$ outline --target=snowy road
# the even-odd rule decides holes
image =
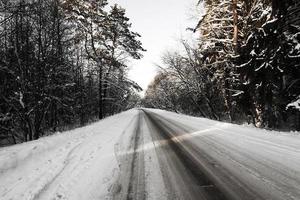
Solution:
[[[300,133],[287,133],[273,132],[213,121],[201,118],[196,118],[159,110],[142,109],[128,111],[88,126],[48,137],[28,143],[0,149],[0,200],[13,199],[69,199],[73,200],[92,199],[211,199],[249,199],[300,200]]]

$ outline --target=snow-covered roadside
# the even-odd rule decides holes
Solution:
[[[137,110],[130,110],[85,127],[47,137],[34,141],[0,149],[0,200],[8,200],[52,199],[70,199],[74,200],[91,199],[106,199],[110,197],[111,188],[119,173],[118,164],[114,154],[114,144],[117,143],[124,130],[132,123],[138,112]]]

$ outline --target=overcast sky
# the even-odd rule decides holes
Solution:
[[[196,25],[195,23],[191,18],[192,13],[191,9],[197,1],[195,0],[109,0],[110,3],[117,3],[126,9],[127,16],[129,17],[132,24],[132,29],[142,35],[141,39],[143,47],[148,51],[144,53],[144,58],[130,63],[131,69],[129,73],[129,77],[136,82],[146,91],[148,85],[153,79],[157,71],[156,64],[161,64],[160,60],[163,53],[167,50],[174,50],[179,46],[178,41],[181,37],[191,34],[186,31],[187,27]]]

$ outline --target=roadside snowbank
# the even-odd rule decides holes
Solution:
[[[138,112],[137,110],[131,110],[108,118],[88,126],[42,138],[38,140],[9,147],[0,148],[0,200],[6,200],[57,199],[70,199],[74,200],[91,199],[104,199],[109,197],[111,188],[119,173],[118,164],[114,154],[114,146],[118,141],[122,133],[134,120]]]

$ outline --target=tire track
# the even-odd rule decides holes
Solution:
[[[113,199],[120,200],[125,200],[123,199],[132,200],[142,200],[146,198],[145,191],[145,176],[144,155],[143,148],[139,148],[143,146],[143,134],[141,131],[141,126],[142,120],[141,111],[139,111],[135,123],[135,127],[132,131],[129,129],[131,136],[129,140],[129,148],[124,147],[123,149],[119,149],[117,154],[120,154],[117,156],[119,161],[120,173],[119,178],[113,187],[112,191],[113,195]],[[122,139],[126,140],[126,136]]]
[[[34,197],[31,199],[36,200],[40,199],[44,192],[47,191],[47,190],[52,184],[63,172],[68,166],[71,160],[71,158],[70,158],[72,154],[82,143],[78,143],[80,144],[76,144],[68,153],[63,163],[64,165],[62,167],[50,181],[45,184],[41,190],[36,194],[35,193]]]
[[[178,144],[169,139],[173,136],[171,134],[179,131],[188,133],[189,131],[183,128],[177,124],[171,124],[175,126],[173,128],[164,123],[160,118],[156,117],[156,114],[149,113],[144,111],[145,114],[149,122],[160,136],[163,140],[168,140],[168,150],[164,152],[169,155],[165,155],[166,159],[162,158],[160,159],[161,165],[168,165],[169,171],[162,169],[166,173],[172,174],[170,179],[170,175],[165,177],[166,181],[173,185],[174,188],[177,184],[181,184],[181,188],[178,189],[182,191],[175,191],[181,193],[180,197],[177,199],[194,199],[217,200],[223,200],[230,199],[227,194],[223,193],[210,178],[206,175],[201,167],[199,167],[199,163],[192,157],[189,154],[185,149],[180,146],[183,144]],[[173,154],[173,159],[169,159],[167,158]],[[182,176],[182,174],[185,170],[185,176]],[[173,130],[173,129],[175,127],[179,129]],[[178,174],[174,173],[178,170]],[[163,156],[157,155],[161,158]],[[176,180],[170,180],[171,178]],[[185,186],[185,191],[183,191]]]
[[[143,149],[142,151],[138,151],[139,147],[144,145],[143,144],[143,135],[141,132],[141,111],[139,114],[135,135],[134,145],[133,160],[132,158],[130,177],[128,190],[127,193],[127,200],[140,200],[145,199],[145,176],[144,157]]]

